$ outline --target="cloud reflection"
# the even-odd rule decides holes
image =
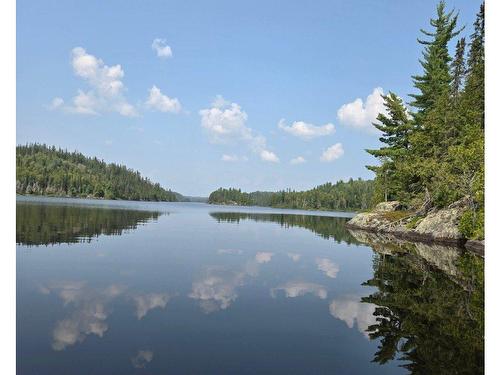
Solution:
[[[258,252],[255,257],[255,260],[260,264],[266,263],[270,262],[272,258],[274,255],[274,253],[270,252]]]
[[[300,260],[301,256],[300,254],[294,253],[287,253],[287,256],[295,262],[298,262]]]
[[[137,368],[145,368],[148,363],[152,361],[154,353],[150,350],[139,350],[137,354],[133,357],[131,358],[131,362],[134,367]]]
[[[149,311],[153,309],[158,308],[164,309],[169,301],[170,297],[167,293],[151,293],[150,294],[138,295],[134,296],[133,299],[136,305],[136,315],[139,320],[146,316]]]
[[[218,310],[222,310],[226,309],[235,301],[238,296],[236,288],[242,285],[244,279],[247,274],[245,271],[239,272],[230,271],[220,267],[206,267],[204,277],[192,283],[192,290],[189,297],[200,301],[200,305],[205,313],[210,313]]]
[[[217,252],[217,254],[221,255],[223,254],[236,255],[240,255],[244,252],[242,250],[238,249],[218,249]]]
[[[297,297],[302,296],[309,293],[314,295],[322,299],[327,299],[327,291],[325,287],[319,284],[312,283],[308,282],[296,281],[290,281],[283,285],[271,289],[271,295],[273,298],[276,297],[277,291],[282,290],[284,291],[287,298],[293,298]]]
[[[368,337],[368,333],[366,331],[369,326],[376,323],[376,319],[373,314],[376,306],[373,304],[360,302],[360,297],[348,296],[340,299],[335,299],[330,303],[329,308],[330,314],[336,318],[345,322],[349,328],[353,328],[355,322],[359,332]]]
[[[60,351],[85,340],[88,335],[95,335],[102,338],[108,329],[107,319],[111,312],[110,304],[117,298],[122,296],[132,300],[136,307],[136,315],[139,320],[146,316],[149,311],[156,308],[165,308],[171,297],[165,293],[134,294],[126,293],[126,287],[114,283],[102,289],[88,287],[85,282],[78,281],[54,282],[48,285],[40,285],[38,288],[41,293],[46,295],[54,293],[62,300],[64,306],[73,306],[73,311],[67,318],[57,321],[52,333],[52,349]]]
[[[325,258],[318,258],[317,260],[316,258],[316,263],[319,270],[321,271],[327,276],[331,278],[336,278],[337,274],[339,271],[339,266],[329,259]]]
[[[39,287],[42,294],[57,293],[62,300],[65,306],[70,305],[75,307],[75,311],[67,318],[57,322],[52,334],[52,348],[57,351],[61,351],[78,342],[84,341],[87,336],[92,334],[102,337],[108,329],[106,321],[109,314],[109,310],[107,306],[109,302],[123,293],[124,288],[118,285],[112,285],[102,290],[96,290],[86,287],[85,282],[77,282],[72,281],[68,282],[54,283],[52,285]]]

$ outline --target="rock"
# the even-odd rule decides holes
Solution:
[[[384,202],[378,203],[374,209],[374,211],[379,212],[389,212],[401,210],[403,208],[399,201],[387,201],[389,202]]]
[[[461,216],[465,210],[464,206],[456,205],[452,208],[448,208],[435,211],[430,213],[424,218],[420,222],[417,226],[414,231],[419,234],[426,235],[434,239],[443,239],[460,240],[464,239],[463,235],[460,232],[458,226]]]
[[[419,242],[414,242],[403,240],[391,234],[376,233],[349,229],[349,232],[360,242],[367,244],[376,252],[383,255],[395,255],[399,253],[404,253],[413,254],[434,266],[443,271],[448,275],[453,276],[457,276],[460,272],[457,266],[457,262],[463,250],[457,247],[435,244],[430,244]]]
[[[461,217],[467,208],[469,200],[466,197],[458,201],[443,209],[439,209],[433,208],[427,211],[427,215],[421,218],[414,212],[402,210],[402,205],[396,201],[379,203],[372,212],[359,213],[346,224],[347,227],[381,233],[391,234],[400,238],[414,241],[435,242],[463,246],[466,240],[460,232],[458,226]],[[481,247],[481,244],[471,244],[471,247]]]
[[[485,241],[483,240],[468,240],[465,244],[466,249],[469,249],[467,250],[472,251],[484,257],[484,251]]]

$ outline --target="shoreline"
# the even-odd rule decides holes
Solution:
[[[369,228],[348,223],[344,226],[349,229],[366,232],[374,234],[386,235],[390,235],[402,240],[410,242],[417,242],[432,245],[431,244],[452,246],[470,251],[484,258],[484,245],[483,241],[463,238],[459,239],[447,238],[435,238],[428,234],[424,234],[413,232],[403,232],[395,230],[394,231],[374,228]]]
[[[379,203],[372,211],[368,212],[359,213],[346,223],[346,228],[356,230],[383,235],[390,235],[395,238],[412,242],[416,242],[454,246],[466,249],[484,257],[484,240],[475,240],[464,237],[459,228],[459,222],[461,217],[466,210],[466,206],[460,200],[454,203],[445,208],[439,209],[433,209],[421,216],[411,211],[402,210],[400,203],[396,201]]]

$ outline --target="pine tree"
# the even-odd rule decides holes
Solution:
[[[484,81],[485,59],[484,45],[485,31],[484,27],[485,13],[484,1],[481,5],[474,24],[474,32],[471,36],[471,40],[467,63],[467,73],[464,91],[464,105],[469,111],[467,114],[467,121],[470,123],[479,124],[482,129],[484,129]]]
[[[416,39],[419,43],[425,46],[423,53],[423,59],[419,61],[424,71],[422,75],[413,76],[414,85],[421,93],[409,95],[415,99],[411,104],[417,111],[414,115],[417,124],[421,125],[422,119],[436,103],[440,97],[448,94],[452,78],[450,72],[449,64],[452,60],[448,52],[448,43],[462,30],[456,30],[458,17],[453,11],[449,13],[445,13],[445,4],[442,0],[437,7],[437,19],[430,19],[430,25],[434,28],[434,32],[430,32],[420,29],[425,36],[431,37],[431,41]]]
[[[411,127],[407,111],[402,99],[392,92],[387,95],[382,96],[388,116],[382,113],[378,115],[377,120],[381,123],[374,123],[373,125],[382,132],[381,142],[388,146],[377,150],[365,150],[375,157],[387,157],[393,160],[401,156],[408,150],[409,146],[408,137]]]
[[[452,63],[451,62],[452,79],[451,94],[453,98],[458,98],[460,92],[463,86],[463,81],[465,77],[466,70],[465,59],[465,47],[466,45],[465,38],[460,38],[456,45],[456,50],[454,59]]]
[[[378,149],[365,150],[370,154],[378,158],[380,162],[380,166],[365,166],[370,170],[376,173],[376,177],[375,182],[377,195],[382,195],[384,200],[396,198],[396,194],[398,183],[396,182],[397,176],[396,162],[402,160],[407,153],[409,146],[409,134],[411,130],[411,123],[405,106],[402,99],[392,92],[385,96],[382,96],[387,113],[387,115],[380,113],[376,119],[380,122],[372,124],[383,133],[379,139],[385,146]]]

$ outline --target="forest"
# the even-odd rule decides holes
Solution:
[[[78,152],[71,152],[42,144],[30,144],[16,146],[16,194],[48,195],[58,196],[148,201],[179,201],[180,194],[164,189],[157,183],[151,182],[148,178],[142,177],[139,172],[129,169],[125,166],[112,163],[108,164],[96,158],[87,157]]]
[[[346,211],[365,210],[371,207],[372,203],[374,188],[374,184],[372,180],[350,179],[346,182],[341,180],[334,184],[329,182],[306,191],[296,191],[289,189],[276,192],[255,192],[247,193],[243,192],[239,189],[230,188],[228,189],[220,188],[210,194],[208,202],[214,204],[234,204],[243,205],[266,206],[282,208],[328,210],[337,210]]]
[[[409,95],[412,101],[406,106],[401,97],[392,91],[383,97],[386,113],[380,113],[374,126],[381,132],[380,140],[384,147],[367,151],[378,160],[377,165],[366,167],[375,173],[374,202],[397,200],[424,215],[434,208],[441,208],[459,200],[467,201],[467,210],[460,220],[460,230],[467,238],[484,239],[484,72],[485,66],[484,31],[485,8],[483,2],[476,17],[473,33],[468,37],[461,35],[463,30],[459,25],[458,15],[455,11],[447,12],[443,1],[438,4],[435,18],[430,19],[431,31],[421,30],[422,38],[417,40],[423,49],[420,61],[422,72],[412,77],[415,92]],[[454,52],[450,52],[449,47],[455,45]]]

